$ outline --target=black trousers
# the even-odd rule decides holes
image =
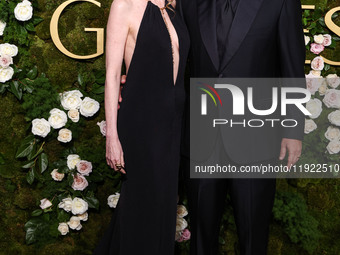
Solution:
[[[218,240],[220,225],[225,203],[227,192],[230,192],[231,203],[233,208],[240,248],[241,255],[266,255],[267,251],[269,227],[270,219],[275,196],[276,182],[276,178],[245,178],[213,179],[209,178],[193,179],[190,178],[189,164],[189,159],[183,156],[181,166],[188,197],[188,202],[191,232],[190,255],[218,255]]]

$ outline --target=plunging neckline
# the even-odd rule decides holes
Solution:
[[[172,76],[171,74],[172,80],[172,85],[175,86],[176,86],[179,74],[180,66],[180,48],[181,46],[180,41],[180,37],[173,22],[171,20],[167,8],[165,8],[167,15],[168,13],[169,20],[174,29],[175,33],[176,38],[177,36],[178,42],[178,61],[177,74],[175,78],[174,77],[174,70],[175,72],[174,63],[174,57],[172,53],[172,49],[171,51],[172,65],[171,63],[172,69]],[[174,46],[172,42],[171,32],[170,31],[167,27],[165,21],[163,17],[162,11],[160,7],[152,2],[151,0],[148,0],[148,3],[152,3],[150,4],[158,8],[165,27],[168,32],[168,34],[170,42],[171,47],[174,49]]]

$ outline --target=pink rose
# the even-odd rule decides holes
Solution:
[[[191,235],[190,231],[188,229],[184,229],[182,233],[182,236],[181,236],[185,241],[190,239]]]
[[[184,239],[181,235],[177,240],[177,242],[183,242],[184,240]]]
[[[323,70],[324,66],[324,59],[323,61],[322,57],[318,56],[319,57],[315,57],[312,61],[311,64],[311,68],[314,70],[320,71]]]
[[[330,46],[332,42],[332,38],[329,34],[325,34],[324,36],[323,34],[324,39],[323,44],[323,46]]]
[[[76,165],[77,169],[78,172],[84,176],[89,176],[89,173],[93,172],[92,171],[92,163],[88,161],[84,160],[80,160]]]
[[[13,64],[13,60],[11,56],[9,55],[2,55],[4,56],[0,56],[0,66],[4,68],[10,67],[8,66],[11,64]]]
[[[335,89],[328,89],[326,92],[326,93],[323,100],[324,104],[329,108],[340,108],[340,91]]]
[[[73,181],[72,187],[74,190],[78,190],[82,191],[83,190],[88,186],[88,182],[85,177],[80,174],[75,174],[74,176],[73,174],[74,183]]]
[[[321,53],[324,49],[324,45],[320,44],[312,43],[311,46],[310,51],[315,54],[317,55]]]

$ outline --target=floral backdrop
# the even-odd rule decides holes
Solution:
[[[103,109],[105,74],[105,55],[90,60],[75,60],[64,55],[53,44],[48,28],[53,12],[64,0],[12,1],[0,0],[0,106],[1,110],[0,121],[1,138],[0,143],[0,223],[0,250],[7,254],[91,254],[109,221],[119,199],[120,177],[105,163],[105,114]],[[277,191],[270,230],[269,254],[340,254],[340,243],[333,238],[339,235],[340,223],[340,182],[336,179],[277,179]],[[339,1],[324,1],[306,0],[302,3],[316,5],[316,10],[304,10],[302,21],[309,32],[305,34],[307,58],[311,60],[311,64],[306,65],[307,86],[313,97],[306,105],[312,115],[306,119],[305,134],[301,163],[320,163],[339,164],[340,142],[340,88],[339,67],[326,64],[321,56],[340,62],[339,37],[325,26],[324,16],[329,9],[340,6]],[[83,27],[101,27],[105,29],[111,1],[101,0],[101,8],[86,2],[73,3],[64,10],[59,23],[59,35],[65,48],[78,55],[87,55],[92,53],[96,44],[96,37],[83,31]],[[183,185],[181,185],[177,214],[176,241],[176,254],[187,254],[190,240],[190,219]],[[237,254],[236,248],[237,240],[235,223],[228,196],[220,234],[221,254]],[[336,24],[340,25],[340,20],[336,12],[332,18]]]

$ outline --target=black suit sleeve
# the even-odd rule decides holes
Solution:
[[[283,83],[283,86],[307,88],[306,87],[304,68],[306,53],[302,22],[302,12],[300,0],[286,0],[283,4],[278,24],[278,33],[279,57],[281,73],[281,77],[288,78],[301,78],[293,81]],[[295,127],[283,128],[283,138],[286,138],[302,140],[304,135],[304,131],[305,115],[294,105],[287,105],[287,115],[282,117],[286,119],[295,119],[299,124]],[[287,98],[298,98],[304,97],[304,95],[288,94]]]

